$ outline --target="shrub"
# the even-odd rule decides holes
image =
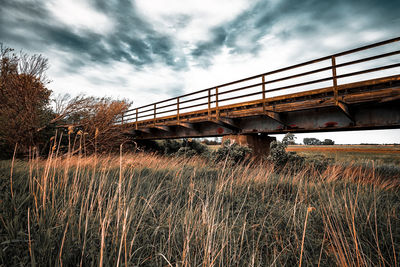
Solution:
[[[139,151],[154,152],[160,153],[164,153],[164,148],[162,144],[153,140],[136,140],[137,147]]]
[[[208,150],[207,146],[195,140],[188,139],[184,139],[180,144],[181,146],[175,154],[179,156],[181,156],[192,157],[192,156],[205,154]]]
[[[285,166],[289,162],[294,164],[301,165],[304,163],[304,157],[302,157],[298,155],[294,152],[286,152],[287,145],[282,142],[277,141],[273,141],[270,146],[270,153],[267,159],[268,160],[275,164],[276,166],[281,167]]]
[[[290,145],[295,145],[296,143],[295,144],[295,140],[297,137],[292,133],[288,133],[283,137],[282,142],[283,144]]]
[[[161,148],[163,154],[170,155],[171,155],[178,152],[181,147],[182,147],[182,143],[176,140],[172,140],[168,139],[167,140],[163,140],[160,144]]]
[[[175,154],[178,156],[192,157],[196,155],[197,154],[196,151],[188,147],[181,147]]]
[[[222,161],[228,159],[232,161],[234,163],[242,162],[246,159],[248,159],[250,154],[252,150],[246,146],[242,146],[235,142],[232,143],[230,140],[225,140],[221,147],[216,151],[212,153],[210,153],[210,156],[217,161]]]
[[[286,151],[286,149],[287,145],[286,145],[281,142],[277,141],[273,141],[270,145],[270,153],[268,157],[268,160],[271,161],[277,165],[285,165],[288,160],[288,154]]]
[[[195,140],[189,139],[178,140],[172,139],[168,139],[160,141],[137,141],[142,150],[155,152],[165,155],[190,156],[207,154],[208,150],[207,146]]]

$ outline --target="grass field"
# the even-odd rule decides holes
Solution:
[[[294,171],[289,165],[281,172],[277,172],[272,164],[240,165],[227,161],[216,163],[199,158],[166,157],[142,153],[117,156],[61,157],[51,156],[48,160],[34,159],[27,161],[0,161],[0,225],[0,261],[4,266],[28,265],[51,266],[110,266],[311,266],[398,266],[400,258],[400,193],[398,180],[380,176],[371,169],[365,169],[358,165],[332,165],[322,172],[309,167]]]
[[[331,158],[335,159],[335,161],[342,162],[354,161],[355,162],[363,162],[374,161],[377,165],[387,164],[400,165],[400,145],[330,145],[326,146],[322,145],[313,146],[299,145],[292,145],[287,148],[287,151],[292,151],[306,157],[312,157],[316,155],[322,155]]]

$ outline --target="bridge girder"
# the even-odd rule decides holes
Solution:
[[[189,138],[219,136],[238,134],[254,134],[258,133],[271,134],[280,134],[290,132],[296,133],[334,131],[348,131],[372,129],[377,129],[400,128],[400,99],[395,101],[358,104],[346,107],[347,111],[351,107],[351,117],[340,108],[333,106],[300,110],[280,113],[280,117],[284,124],[262,114],[239,118],[235,118],[235,128],[230,125],[214,121],[200,121],[192,123],[190,128],[183,127],[170,124],[167,131],[152,127],[140,132],[132,131],[133,138],[138,139],[148,139]]]

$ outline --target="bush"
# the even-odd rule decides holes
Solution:
[[[167,140],[163,140],[160,144],[162,152],[161,150],[161,152],[166,155],[171,155],[178,152],[181,147],[182,147],[182,143],[176,140],[172,140],[168,139]]]
[[[284,138],[281,142],[277,141],[273,141],[270,145],[270,153],[267,159],[268,160],[275,164],[277,167],[281,167],[285,166],[288,162],[298,165],[302,166],[304,162],[304,158],[298,155],[294,152],[286,152],[286,147],[287,149],[288,144]]]
[[[174,154],[178,156],[192,157],[196,155],[197,155],[196,151],[188,147],[182,147]]]
[[[160,141],[138,141],[138,145],[142,150],[156,152],[163,155],[170,155],[185,156],[190,157],[196,155],[201,155],[205,154],[205,155],[209,152],[207,146],[195,140],[189,139],[178,140],[172,139],[167,139]]]
[[[209,156],[213,158],[214,160],[218,161],[231,160],[232,163],[237,163],[242,162],[249,158],[249,154],[250,155],[252,150],[246,146],[242,146],[235,142],[233,143],[229,140],[225,140],[221,147],[216,151],[210,154]]]
[[[200,155],[205,154],[208,150],[207,146],[197,141],[188,139],[184,139],[181,143],[181,146],[175,154],[178,156],[182,156],[191,157],[196,155]]]
[[[311,168],[320,172],[324,171],[333,161],[333,159],[324,157],[323,155],[317,155],[311,158],[306,158],[296,154],[295,152],[287,152],[286,149],[289,144],[292,144],[295,138],[293,134],[287,133],[281,142],[277,141],[272,142],[270,146],[270,154],[267,159],[276,165],[275,166],[282,170],[288,164],[292,165],[292,170],[301,169],[307,166]],[[312,138],[305,138],[303,142],[308,143],[319,144],[324,143],[328,144],[331,143],[335,143],[329,139],[325,139],[324,142],[320,142],[318,139]]]
[[[285,165],[288,160],[289,155],[288,154],[286,151],[287,145],[286,145],[281,142],[277,141],[273,141],[270,145],[270,153],[268,157],[268,160],[273,162],[274,164],[279,165]]]

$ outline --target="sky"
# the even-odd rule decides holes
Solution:
[[[81,93],[102,97],[125,98],[131,100],[135,107],[283,67],[375,42],[400,36],[400,0],[257,0],[184,0],[136,0],[0,0],[0,42],[7,46],[30,53],[40,53],[49,59],[50,65],[48,76],[52,81],[48,86],[55,95],[67,93],[73,96]],[[400,143],[400,130],[310,134],[299,135],[300,140],[305,137],[330,138],[339,143]]]

